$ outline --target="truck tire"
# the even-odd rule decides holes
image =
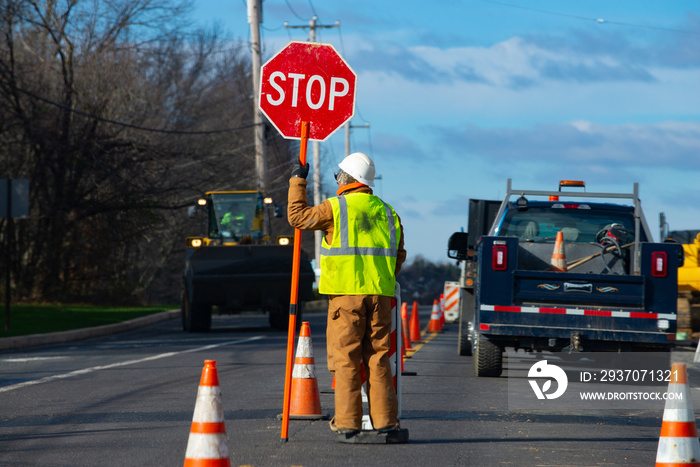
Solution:
[[[459,322],[458,335],[458,355],[463,356],[472,356],[472,344],[471,337],[468,330],[468,324],[464,322],[460,316]]]
[[[196,303],[191,303],[188,292],[186,289],[182,296],[181,313],[181,317],[183,329],[188,332],[207,332],[211,329],[212,315],[212,309],[211,305]]]
[[[476,376],[481,377],[499,377],[502,372],[502,351],[499,347],[482,336],[478,336],[474,352],[475,356],[474,365]]]

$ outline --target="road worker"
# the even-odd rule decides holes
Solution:
[[[373,161],[363,153],[349,154],[340,164],[336,177],[338,185],[337,196],[326,200],[318,206],[308,206],[306,196],[308,165],[304,166],[297,160],[292,170],[288,198],[288,218],[291,225],[302,230],[324,230],[321,254],[321,273],[318,292],[329,296],[327,335],[328,368],[335,378],[335,415],[330,423],[331,429],[337,433],[339,441],[343,442],[357,435],[362,429],[361,365],[364,364],[368,382],[369,413],[373,427],[381,433],[401,430],[397,419],[398,405],[389,358],[391,326],[391,300],[394,295],[396,277],[406,257],[403,230],[399,217],[392,207],[373,194],[375,167]]]
[[[226,237],[233,237],[234,240],[239,240],[243,235],[247,233],[249,229],[246,228],[246,217],[239,205],[235,205],[230,207],[221,219],[221,224],[223,231],[223,235]]]

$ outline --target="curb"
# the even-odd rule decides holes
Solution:
[[[37,334],[4,338],[0,338],[0,350],[18,349],[43,345],[58,344],[119,333],[129,331],[166,320],[178,318],[181,310],[177,309],[149,315],[123,322],[112,324],[61,332],[42,334]]]

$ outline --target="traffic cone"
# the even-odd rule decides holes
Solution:
[[[700,446],[687,376],[686,363],[673,362],[671,370],[671,380],[667,391],[668,397],[665,406],[656,460],[656,467],[700,466]]]
[[[406,352],[414,350],[412,348],[409,327],[409,321],[407,307],[407,303],[402,303],[401,312],[402,326],[402,330],[403,348]]]
[[[321,413],[320,397],[317,380],[315,373],[315,362],[313,354],[313,348],[310,333],[309,322],[302,322],[296,352],[292,376],[290,414],[290,419],[296,419],[315,420],[328,418],[328,416]]]
[[[564,250],[563,232],[558,230],[556,237],[555,244],[552,256],[550,263],[551,264],[550,271],[567,272],[566,262],[566,258]]]
[[[205,360],[198,390],[192,423],[185,456],[184,467],[217,467],[221,466],[230,467],[230,463],[218,375],[216,367],[216,361],[210,360]]]
[[[445,319],[445,315],[444,311],[445,309],[445,305],[444,294],[440,294],[440,329],[442,330],[444,329]]]
[[[410,321],[410,337],[412,342],[421,342],[421,334],[419,320],[418,309],[418,305],[416,301],[414,301],[412,307],[412,311]]]
[[[439,307],[437,298],[435,299],[433,305],[430,322],[429,323],[429,327],[428,332],[441,332],[440,322]]]

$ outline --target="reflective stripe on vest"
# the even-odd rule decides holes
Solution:
[[[382,295],[393,296],[395,284],[394,274],[398,247],[399,224],[398,218],[392,208],[376,196],[363,193],[355,193],[330,199],[334,217],[334,231],[331,245],[328,245],[324,237],[321,253],[321,275],[319,291],[324,294],[338,295],[342,294],[351,295]],[[367,219],[371,228],[362,228],[362,212],[373,213],[375,218]],[[354,225],[350,225],[350,219],[355,219]]]

